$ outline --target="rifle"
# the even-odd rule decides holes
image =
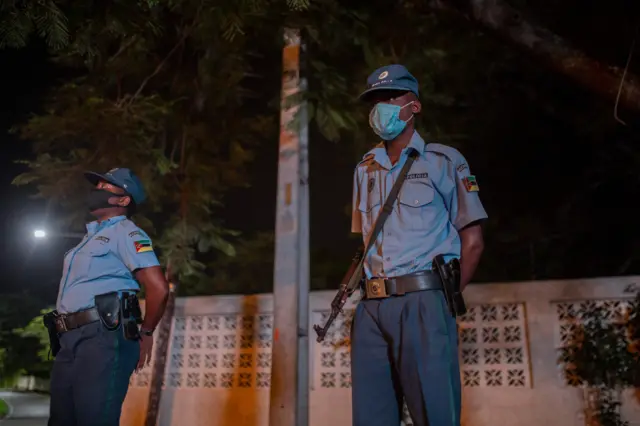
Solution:
[[[359,286],[363,276],[361,261],[364,254],[364,245],[357,250],[353,258],[350,266],[342,280],[338,291],[331,304],[331,312],[323,327],[316,324],[312,327],[317,335],[317,342],[322,342],[333,322],[342,311],[346,302],[353,293]]]

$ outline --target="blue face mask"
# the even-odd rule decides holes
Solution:
[[[399,116],[402,109],[412,104],[414,102],[412,101],[403,106],[399,106],[385,103],[379,103],[374,106],[369,115],[369,123],[375,133],[384,140],[392,140],[402,133],[406,126],[408,121],[406,122],[400,119]],[[413,114],[412,116],[409,120],[413,119]]]

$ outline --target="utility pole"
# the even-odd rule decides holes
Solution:
[[[308,426],[309,422],[309,224],[308,159],[308,121],[306,105],[303,98],[307,80],[301,78],[300,59],[304,47],[301,43],[300,31],[296,29],[284,29],[283,69],[278,172],[278,184],[276,214],[274,290],[274,331],[272,351],[271,395],[269,421],[270,426]]]

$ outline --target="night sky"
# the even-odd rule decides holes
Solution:
[[[14,164],[16,160],[28,158],[30,152],[28,144],[7,133],[14,124],[37,110],[39,103],[47,88],[55,79],[55,69],[48,63],[45,50],[38,42],[34,45],[24,50],[14,51],[0,51],[0,66],[4,73],[4,77],[1,82],[2,110],[0,117],[0,136],[3,148],[0,187],[3,202],[0,211],[0,224],[2,231],[2,249],[0,253],[0,266],[3,276],[2,290],[11,292],[26,290],[33,296],[50,301],[55,298],[64,252],[72,246],[73,241],[57,240],[36,241],[33,237],[35,227],[46,226],[47,220],[47,201],[32,199],[33,190],[12,186],[11,181],[16,175],[25,170],[25,166]]]

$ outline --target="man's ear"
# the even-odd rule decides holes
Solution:
[[[411,105],[412,111],[415,114],[417,114],[421,112],[422,108],[422,106],[419,100],[415,100],[413,104]]]
[[[117,205],[121,207],[127,207],[131,202],[131,197],[129,196],[123,196],[125,197],[121,197],[118,202]]]

